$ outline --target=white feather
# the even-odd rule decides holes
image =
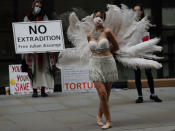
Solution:
[[[155,60],[161,60],[165,58],[163,57],[159,57],[155,55],[151,54],[143,54],[139,56],[142,58],[143,58]]]
[[[122,57],[117,57],[117,60],[123,64],[124,66],[136,69],[139,68],[153,68],[157,69],[162,68],[162,64],[161,64],[156,61],[143,59],[144,58],[130,58],[124,57],[126,58]]]
[[[150,52],[161,51],[162,48],[161,47],[159,48],[160,47],[155,45],[161,40],[157,38],[155,38],[148,41],[144,42],[143,42],[139,44],[137,44],[133,46],[129,47],[127,46],[122,48],[121,51],[124,51],[129,54],[136,57],[137,56],[139,56],[139,54],[142,54],[146,52]]]

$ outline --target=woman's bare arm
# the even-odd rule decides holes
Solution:
[[[110,41],[113,46],[112,50],[110,51],[113,53],[115,53],[118,49],[119,51],[119,45],[115,36],[111,30],[110,29],[106,29],[106,31],[105,31],[107,35],[108,40]]]
[[[88,43],[91,39],[92,33],[90,31],[87,36]]]

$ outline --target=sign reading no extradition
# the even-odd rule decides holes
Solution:
[[[60,20],[54,20],[52,21],[46,21],[28,22],[18,22],[12,23],[13,27],[13,31],[15,47],[15,50],[17,54],[23,54],[36,52],[40,53],[49,52],[59,52],[59,51],[64,49],[64,40],[62,28],[62,24]]]

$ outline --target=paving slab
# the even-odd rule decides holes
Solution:
[[[96,125],[96,115],[98,108],[99,100],[98,96],[96,92],[92,92],[90,93],[56,93],[52,94],[47,98],[32,98],[31,95],[15,96],[10,95],[0,96],[0,131],[65,131],[99,131],[102,129]],[[121,90],[121,89],[114,90],[111,94],[110,101],[110,108],[112,117],[113,127],[108,131],[175,131],[175,88],[166,87],[164,88],[156,88],[156,94],[164,101],[161,103],[155,103],[149,99],[149,89],[143,89],[144,99],[144,103],[140,104],[135,104],[135,99],[137,98],[137,94],[136,89]]]

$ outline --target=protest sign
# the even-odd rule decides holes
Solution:
[[[62,91],[65,92],[87,92],[96,91],[95,87],[93,83],[89,81],[89,72],[88,67],[65,67],[67,68],[62,68],[61,71],[62,87]]]
[[[12,24],[13,26],[13,32],[15,48],[16,53],[19,54],[33,53],[35,52],[39,53],[52,52],[59,52],[59,51],[64,49],[64,40],[62,28],[62,24],[60,20],[55,20],[53,21],[45,21],[27,22],[16,22]]]
[[[10,94],[14,95],[18,95],[29,94],[33,93],[33,91],[31,81],[29,77],[27,72],[22,72],[21,67],[21,65],[19,64],[17,65],[9,65],[9,76],[10,90]],[[46,87],[46,92],[49,93],[53,93],[53,89],[50,89]],[[38,92],[40,92],[40,88],[38,88]]]

